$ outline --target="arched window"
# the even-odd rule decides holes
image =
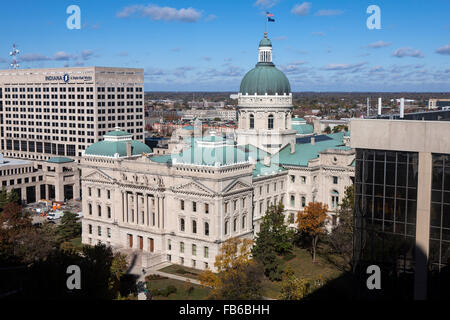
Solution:
[[[252,113],[250,116],[250,129],[254,129],[254,116]]]
[[[228,233],[229,222],[227,220],[225,223],[225,229],[224,232],[226,236]]]
[[[336,209],[338,207],[339,201],[339,192],[337,190],[333,190],[331,194],[331,207],[332,209]]]
[[[209,236],[209,223],[205,222],[204,227],[204,234],[207,236]]]
[[[268,120],[268,129],[271,130],[274,128],[274,117],[271,113],[271,115],[269,115]]]
[[[244,230],[246,226],[246,216],[245,214],[242,218],[242,229]]]

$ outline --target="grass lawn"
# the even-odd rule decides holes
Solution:
[[[281,259],[281,270],[285,270],[288,265],[291,266],[297,277],[304,278],[316,279],[320,277],[327,280],[332,280],[337,278],[342,275],[342,272],[318,254],[316,254],[316,263],[312,263],[312,258],[310,252],[305,249],[295,247],[293,251],[295,257],[288,261]],[[273,282],[266,278],[263,282],[264,295],[271,298],[278,299],[281,286],[281,282]]]
[[[168,273],[193,279],[197,280],[199,275],[201,272],[199,270],[182,266],[178,265],[170,265],[170,266],[160,269],[159,271]]]
[[[194,288],[190,295],[186,292],[186,282],[173,279],[160,279],[156,280],[151,280],[147,283],[147,287],[149,290],[154,289],[164,289],[170,285],[177,287],[177,292],[171,294],[167,297],[161,296],[156,296],[152,298],[155,300],[205,300],[209,294],[210,289],[195,284],[191,284]]]
[[[75,238],[69,241],[70,243],[71,241],[72,245],[74,245],[77,250],[81,250],[83,247],[81,236],[76,238]]]

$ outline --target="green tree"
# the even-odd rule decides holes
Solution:
[[[219,300],[249,300],[260,299],[262,287],[261,282],[263,278],[263,274],[261,265],[251,258],[251,250],[252,240],[246,239],[231,238],[224,242],[215,260],[215,265],[217,273],[207,270],[200,274],[199,279],[202,285],[207,286],[212,288],[209,298]]]
[[[19,198],[18,194],[14,191],[9,191],[9,192],[3,187],[1,191],[0,192],[0,211],[8,204],[13,203],[17,203],[19,202]]]
[[[354,218],[354,187],[353,185],[346,188],[344,197],[337,212],[338,224],[333,229],[328,238],[331,249],[329,259],[342,269],[348,271],[351,267],[351,263],[353,255],[353,245],[354,223],[353,216]]]
[[[125,274],[128,269],[127,255],[118,252],[114,254],[110,269],[110,282],[109,280],[111,291],[112,289],[113,293],[118,293],[120,289],[120,280],[124,274]]]
[[[64,242],[72,239],[76,237],[81,235],[81,223],[78,222],[77,213],[65,212],[62,218],[61,219],[61,223],[58,227],[58,239],[60,242]]]
[[[294,231],[289,228],[285,223],[284,206],[280,204],[279,205],[269,207],[264,217],[260,227],[260,231],[257,235],[255,245],[253,248],[252,253],[253,257],[261,263],[264,267],[264,274],[272,280],[281,280],[281,272],[279,269],[280,262],[277,256],[291,253],[293,248],[293,242]]]
[[[327,126],[324,131],[326,134],[330,134],[332,132],[330,127],[328,126]]]

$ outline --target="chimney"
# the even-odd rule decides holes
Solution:
[[[270,167],[271,163],[271,159],[270,156],[265,156],[264,159],[264,164],[266,167]]]
[[[290,149],[291,147],[290,153],[293,154],[295,153],[295,142],[291,142],[290,145]]]
[[[380,96],[378,99],[378,115],[381,116],[382,114],[382,99]]]
[[[132,149],[131,142],[127,142],[126,145],[126,155],[127,157],[131,157],[132,155]]]
[[[315,137],[313,137],[315,136],[311,137],[311,145],[315,145]]]
[[[400,101],[400,118],[403,119],[404,117],[405,100],[404,98],[403,98],[401,98]]]

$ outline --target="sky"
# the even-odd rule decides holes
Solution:
[[[0,25],[2,32],[0,43],[0,69],[8,69],[11,61],[9,54],[15,42],[21,52],[19,56],[20,68],[99,66],[145,68],[145,90],[150,91],[238,91],[243,76],[256,65],[258,44],[264,34],[266,22],[265,12],[273,12],[276,22],[267,24],[269,37],[273,42],[274,64],[288,76],[293,91],[383,91],[450,92],[450,0],[373,0],[369,1],[351,0],[312,0],[308,1],[282,0],[154,0],[150,1],[128,0],[70,0],[22,0],[3,2],[0,14]],[[66,22],[70,15],[66,11],[70,5],[78,5],[81,11],[81,29],[68,30]],[[368,29],[366,20],[372,15],[366,11],[371,4],[380,7],[381,29]]]

